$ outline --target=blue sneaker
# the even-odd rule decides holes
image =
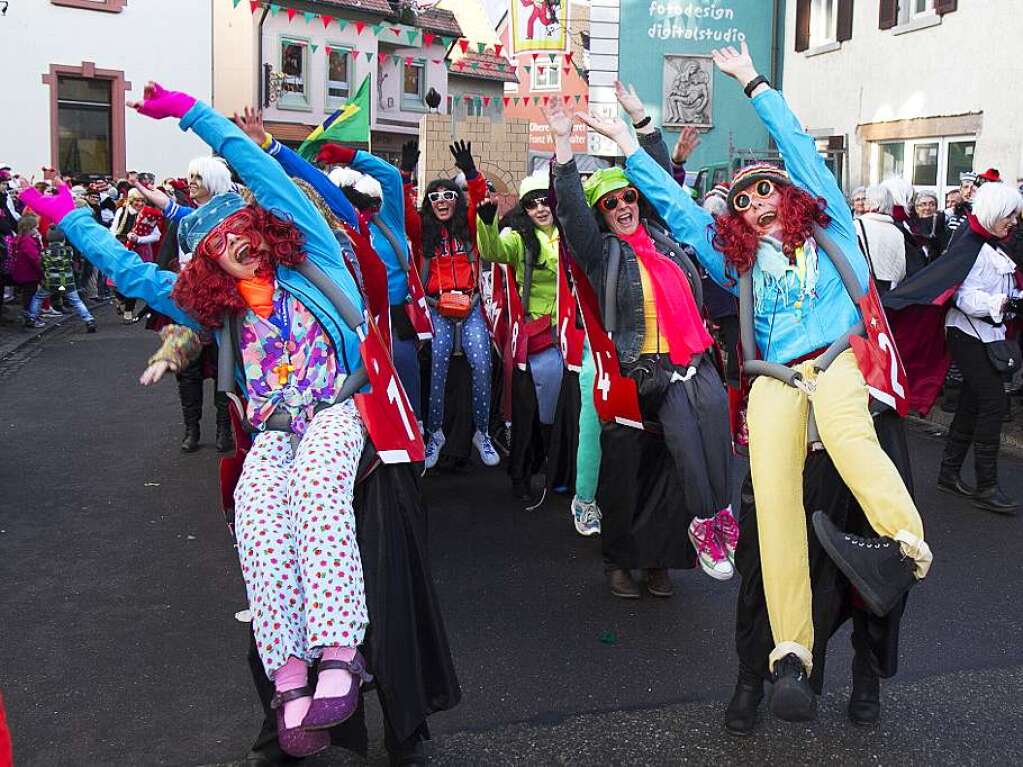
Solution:
[[[438,430],[431,434],[427,443],[425,450],[425,460],[424,464],[426,469],[431,469],[437,464],[442,449],[446,440],[442,430]]]
[[[479,454],[482,461],[486,466],[497,466],[500,462],[500,458],[489,436],[477,430],[475,433],[472,441],[474,446]]]
[[[587,537],[600,534],[602,514],[595,501],[583,501],[576,495],[572,501],[571,507],[575,528],[580,535]]]

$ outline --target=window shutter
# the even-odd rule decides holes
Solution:
[[[801,52],[805,51],[809,48],[810,32],[810,8],[811,0],[797,0],[796,7],[795,52]]]
[[[880,5],[879,28],[883,30],[892,28],[898,23],[898,0],[880,0]]]
[[[838,42],[850,40],[852,36],[853,24],[853,6],[854,0],[838,0],[836,32],[836,38]]]
[[[957,0],[935,0],[935,10],[938,14],[943,15],[957,10]]]

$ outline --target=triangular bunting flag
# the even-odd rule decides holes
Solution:
[[[556,58],[557,54],[553,53],[549,53],[551,54],[548,54],[549,59],[552,63],[556,61]]]
[[[333,48],[332,47],[328,45],[329,46],[325,46],[325,51],[329,58],[333,50]]]
[[[303,17],[307,24],[312,22],[316,18],[317,14],[310,12],[303,12]]]
[[[486,44],[484,43],[477,43],[477,51],[479,54],[483,54],[485,52],[486,48]]]
[[[355,21],[354,25],[356,29],[356,34],[361,35],[366,25],[365,23],[360,21]]]
[[[292,8],[286,8],[286,12],[288,17],[289,22],[293,21],[294,18],[298,13],[296,9]]]
[[[471,103],[472,101],[472,97],[468,95],[464,95],[463,99],[465,103]]]
[[[373,26],[375,35],[379,37],[386,30],[387,26],[385,23],[379,23]]]
[[[390,31],[396,36],[400,36],[401,34],[401,28],[399,27],[390,27]]]
[[[578,94],[577,93],[574,97],[574,100],[577,105],[580,101],[581,96]]]
[[[551,97],[545,96],[543,98],[543,103],[545,106],[549,104],[550,98]]]
[[[310,44],[310,47],[313,53],[317,52],[319,45],[317,44]]]
[[[440,39],[444,47],[450,47],[454,41],[454,38],[445,36],[441,36]]]
[[[233,6],[236,9],[240,2],[240,0],[232,0]]]
[[[326,14],[321,14],[320,19],[325,29],[328,28],[333,20],[333,17]]]
[[[458,43],[462,53],[466,55],[469,45],[469,41],[464,39],[459,39]]]
[[[418,34],[418,30],[410,30],[405,32],[406,38],[410,45],[414,44],[417,38]]]
[[[437,37],[435,34],[427,32],[423,32],[423,46],[430,46]]]
[[[496,56],[500,56],[503,48],[503,44],[495,44],[494,47],[494,53]]]
[[[442,59],[430,59],[431,63],[438,65],[442,62]]]
[[[470,67],[473,71],[477,71],[479,67],[479,63],[477,62],[471,62]]]
[[[533,61],[536,62],[539,56],[539,53],[535,53],[535,52],[531,54],[532,58]]]
[[[532,70],[532,67],[528,65],[525,65],[524,68],[527,74],[530,74]]]
[[[414,62],[414,61],[412,57],[405,57],[404,62],[407,65],[411,66]]]
[[[275,16],[282,10],[280,6],[273,4],[269,5],[269,11],[271,16]]]
[[[482,100],[480,96],[475,96],[473,99],[474,103],[478,110],[482,110]]]
[[[369,51],[366,51],[365,54],[367,62],[371,61],[373,56],[373,52]]]
[[[574,52],[570,51],[564,54],[566,62],[567,62],[571,63],[572,61],[573,53]]]
[[[518,106],[520,99],[519,97],[512,97],[512,99],[513,105]]]
[[[508,106],[510,101],[510,97],[502,97],[503,104],[506,108]]]
[[[489,107],[492,99],[488,96],[486,96],[482,98],[483,104],[488,107]]]
[[[572,67],[566,66],[563,69],[564,75],[568,75]]]
[[[563,104],[568,105],[570,101],[571,97],[567,95],[563,96]]]
[[[250,0],[249,4],[251,13],[255,13],[259,8],[261,4],[259,0]]]
[[[334,21],[335,20],[341,30],[345,29],[349,23],[349,21],[345,19],[335,17]]]

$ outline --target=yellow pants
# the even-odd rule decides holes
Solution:
[[[814,636],[802,474],[807,449],[806,434],[810,398],[802,391],[774,379],[759,377],[752,386],[748,404],[749,452],[756,503],[764,588],[775,648],[770,657],[770,664],[790,653],[795,653],[810,671]],[[796,366],[806,381],[814,381],[813,408],[820,437],[836,468],[878,534],[900,541],[904,553],[915,560],[917,578],[925,577],[932,556],[923,538],[922,520],[894,464],[880,446],[868,407],[868,391],[851,350],[838,356],[825,372],[818,375],[809,361]]]

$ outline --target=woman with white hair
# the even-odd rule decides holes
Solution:
[[[906,277],[906,243],[903,233],[895,223],[892,215],[894,204],[893,197],[888,187],[878,184],[865,189],[864,200],[864,213],[854,222],[860,247],[866,258],[879,293],[883,295]]]
[[[1020,362],[1019,346],[1015,345],[1013,360],[1005,356],[1006,320],[1023,313],[1023,294],[1015,284],[1016,265],[1003,250],[1002,243],[1016,224],[1023,204],[1019,191],[1003,183],[987,183],[977,191],[967,222],[968,230],[951,244],[946,258],[972,259],[972,266],[958,288],[945,320],[948,348],[964,379],[955,415],[949,430],[938,481],[939,489],[972,498],[974,506],[999,513],[1014,514],[1018,503],[998,486],[997,462],[1003,416],[1006,409],[1005,376],[1018,369]],[[970,488],[960,479],[959,472],[972,442],[974,449],[976,488]]]
[[[854,218],[858,218],[863,215],[866,211],[865,205],[867,188],[862,185],[854,189],[850,197],[850,205],[852,212]]]
[[[919,190],[914,197],[908,223],[916,244],[922,249],[929,264],[941,255],[947,246],[951,233],[947,225],[945,212],[939,209],[937,193],[925,190]]]

